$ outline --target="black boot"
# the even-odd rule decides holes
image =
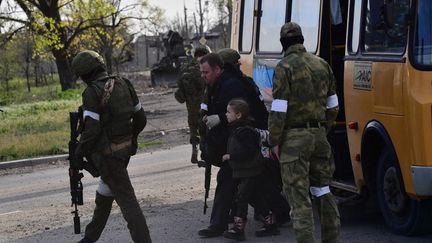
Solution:
[[[81,239],[78,243],[93,243],[93,241],[91,241],[91,240],[87,238],[85,238]]]
[[[259,229],[255,232],[257,237],[263,237],[267,236],[278,235],[280,232],[275,221],[275,219],[274,215],[270,213],[270,214],[265,217],[264,225]]]
[[[209,238],[221,236],[223,234],[223,230],[215,227],[210,226],[204,229],[199,230],[198,235],[202,237],[203,238]]]
[[[191,159],[191,163],[196,164],[198,163],[198,158],[197,160],[198,153],[198,149],[197,144],[194,144],[193,142],[192,147],[192,152]]]
[[[239,241],[243,241],[245,240],[245,236],[244,231],[247,221],[247,220],[240,217],[234,217],[234,226],[230,229],[224,232],[223,235],[226,238],[235,240]]]

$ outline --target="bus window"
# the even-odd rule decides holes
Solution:
[[[359,45],[360,27],[362,0],[355,0],[353,12],[352,14],[353,16],[351,20],[351,39],[350,43],[349,50],[352,53],[357,53]]]
[[[418,2],[416,22],[416,26],[414,40],[414,52],[413,50],[414,58],[414,63],[424,66],[432,66],[432,14],[431,16],[432,10],[432,1],[428,0],[421,0]]]
[[[313,0],[293,0],[292,3],[291,21],[295,22],[301,26],[303,35],[305,40],[304,45],[307,51],[312,53],[316,53],[318,44],[318,38],[320,15],[320,9],[321,1]]]
[[[365,33],[365,52],[381,52],[401,54],[404,52],[407,40],[407,31],[410,0],[368,0],[367,7]]]
[[[261,2],[262,16],[260,20],[259,34],[258,51],[263,52],[273,52],[282,53],[282,47],[279,40],[280,30],[281,26],[286,22],[286,11],[287,1],[285,0],[282,1],[278,0],[266,0]]]
[[[249,52],[251,51],[252,43],[253,21],[254,17],[253,15],[254,11],[254,0],[243,0],[242,3],[242,13],[240,25],[241,27],[241,39],[239,44],[240,48],[239,47],[240,52]]]

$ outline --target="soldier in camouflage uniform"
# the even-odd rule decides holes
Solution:
[[[180,78],[177,82],[178,88],[175,93],[175,97],[178,102],[182,103],[186,102],[187,111],[188,113],[188,124],[190,132],[190,142],[192,145],[192,150],[191,163],[197,163],[198,144],[200,143],[198,128],[199,128],[200,112],[200,105],[203,97],[205,86],[205,82],[201,77],[201,73],[199,67],[199,61],[201,57],[207,54],[208,50],[204,47],[197,47],[194,51],[194,57],[182,70],[182,74]]]
[[[85,156],[94,164],[101,176],[95,199],[96,206],[91,222],[86,226],[85,236],[80,242],[94,242],[98,240],[104,228],[109,217],[113,201],[117,202],[126,221],[132,238],[134,242],[150,243],[151,239],[145,218],[138,203],[127,170],[130,156],[136,153],[137,145],[137,137],[146,125],[146,116],[133,87],[129,80],[115,76],[109,76],[102,58],[98,53],[91,51],[82,51],[72,60],[72,70],[88,85],[82,94],[84,127],[73,161],[75,168],[81,169],[80,163]]]
[[[321,225],[322,242],[338,242],[340,227],[340,216],[333,196],[330,191],[329,186],[335,166],[331,160],[331,148],[326,137],[326,129],[330,128],[336,117],[338,110],[338,99],[336,93],[335,80],[330,66],[322,59],[307,52],[303,44],[304,39],[299,25],[291,22],[282,26],[280,36],[285,56],[276,66],[273,81],[273,100],[269,117],[269,142],[280,155],[281,173],[284,186],[284,190],[288,197],[289,203],[292,208],[291,215],[297,241],[301,243],[314,243],[314,230],[312,205],[310,193],[314,202],[318,206]]]
[[[382,2],[377,1],[375,2],[371,2],[366,16],[365,43],[366,51],[375,51],[377,52],[382,51],[403,52],[406,45],[409,18],[410,2],[409,0],[385,0]]]

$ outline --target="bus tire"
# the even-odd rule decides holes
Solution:
[[[432,228],[432,208],[431,200],[425,201],[418,201],[409,198],[405,191],[403,182],[400,170],[396,156],[388,151],[385,151],[381,153],[379,160],[377,176],[377,198],[379,207],[386,223],[395,234],[410,235],[416,235],[431,232]]]

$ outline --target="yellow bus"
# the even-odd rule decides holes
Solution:
[[[266,101],[271,101],[271,92],[273,69],[283,56],[279,38],[280,27],[286,22],[294,21],[302,27],[306,49],[328,61],[332,67],[336,77],[340,109],[337,122],[328,137],[333,147],[336,167],[332,187],[348,191],[375,199],[388,226],[398,234],[410,235],[428,232],[432,232],[432,47],[432,1],[428,0],[237,0],[233,2],[232,34],[231,47],[241,53],[242,72],[254,78]]]

